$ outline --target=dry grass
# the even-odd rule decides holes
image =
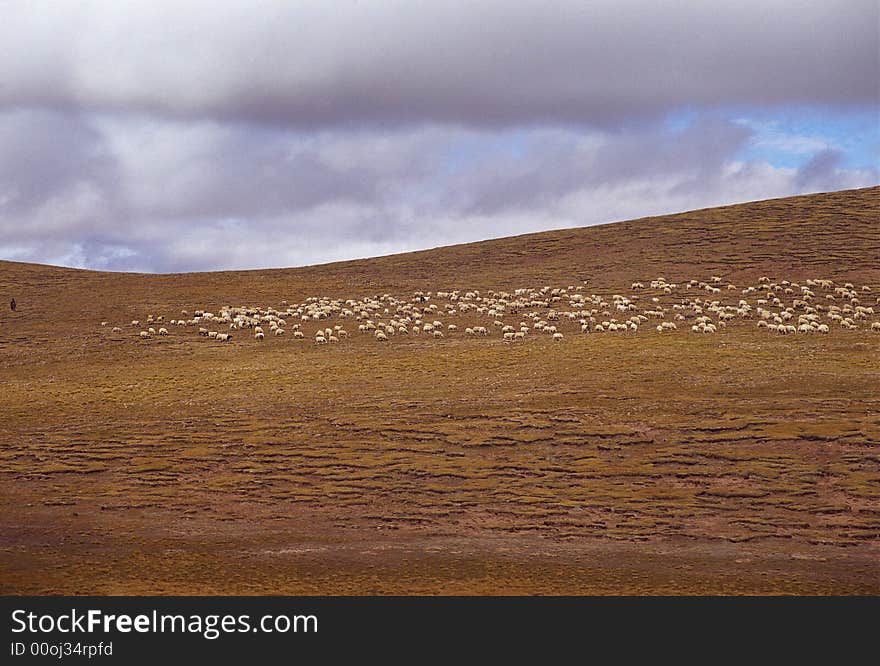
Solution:
[[[154,311],[174,318],[180,309],[242,303],[272,305],[316,295],[343,297],[389,292],[406,296],[416,289],[495,288],[588,283],[596,293],[622,293],[633,279],[684,280],[718,274],[740,285],[765,274],[781,278],[826,277],[869,284],[880,294],[880,188],[770,201],[304,269],[158,276],[109,274],[0,262],[0,289],[16,296],[21,308],[0,318],[0,593],[880,593],[880,336],[858,331],[822,336],[763,337],[743,322],[718,335],[567,336],[563,345],[536,338],[521,346],[464,338],[394,340],[386,346],[356,336],[340,346],[320,347],[288,337],[211,346],[190,333],[143,343],[96,326],[101,319],[122,323]]]

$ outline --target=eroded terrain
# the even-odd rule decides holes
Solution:
[[[0,265],[0,283],[21,305],[0,320],[0,415],[0,593],[600,593],[879,593],[880,584],[880,337],[865,327],[822,335],[770,335],[749,319],[736,319],[712,336],[690,333],[580,334],[571,321],[563,342],[532,334],[522,345],[455,334],[444,338],[396,337],[385,344],[355,332],[338,346],[270,336],[261,344],[242,334],[227,344],[210,344],[192,331],[142,342],[99,328],[99,321],[124,322],[152,312],[170,315],[196,304],[217,310],[227,303],[277,304],[283,299],[424,290],[582,284],[599,294],[628,293],[632,280],[705,278],[716,272],[737,285],[754,284],[761,275],[800,281],[818,277],[880,287],[877,189],[734,206],[651,220],[307,269],[167,276],[110,275],[7,263]]]

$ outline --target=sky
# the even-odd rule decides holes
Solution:
[[[172,272],[293,266],[372,256],[558,228],[574,227],[760,199],[880,185],[880,4],[877,0],[595,1],[541,0],[223,0],[83,0],[76,2],[0,0],[0,258],[105,270]]]

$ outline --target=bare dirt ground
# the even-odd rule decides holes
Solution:
[[[880,594],[880,335],[863,330],[799,336],[762,336],[751,321],[735,322],[716,335],[638,333],[632,337],[577,333],[572,324],[561,344],[536,335],[520,346],[462,336],[396,338],[385,344],[355,333],[337,346],[270,336],[262,344],[243,334],[228,344],[210,344],[190,330],[142,342],[130,326],[117,335],[99,324],[243,303],[270,305],[324,295],[339,298],[427,290],[581,285],[595,293],[627,293],[633,280],[706,278],[714,273],[735,284],[752,284],[762,275],[791,280],[823,278],[869,285],[880,296],[880,187],[750,204],[302,269],[151,276],[98,273],[0,261],[0,295],[18,299],[19,311],[0,314],[0,593],[11,594]]]

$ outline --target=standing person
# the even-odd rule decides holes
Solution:
[[[16,302],[14,298],[15,297],[13,297],[10,303],[10,307],[12,311],[15,311],[16,309]]]

